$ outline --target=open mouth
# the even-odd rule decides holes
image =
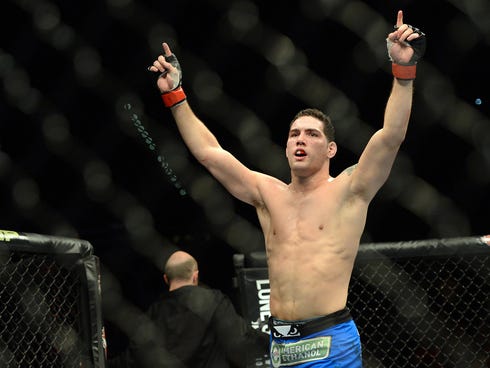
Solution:
[[[302,149],[297,149],[294,153],[295,156],[298,157],[304,157],[306,156],[306,152]]]

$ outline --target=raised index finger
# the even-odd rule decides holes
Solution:
[[[401,10],[399,10],[397,14],[397,21],[396,26],[397,28],[401,26],[402,24],[403,26],[403,11]]]
[[[172,54],[171,50],[170,49],[170,48],[167,43],[164,43],[162,44],[164,52],[164,56],[171,56]]]

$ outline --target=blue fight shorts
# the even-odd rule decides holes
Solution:
[[[291,321],[283,321],[270,316],[269,323],[271,340],[270,353],[271,364],[272,368],[285,367],[298,367],[305,368],[309,367],[342,368],[362,368],[361,344],[358,330],[347,308],[322,317],[307,320]]]

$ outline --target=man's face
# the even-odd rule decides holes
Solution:
[[[328,142],[323,130],[323,123],[314,117],[308,116],[302,116],[293,122],[290,128],[286,148],[286,154],[290,166],[292,170],[306,170],[305,175],[312,171],[319,170],[329,158],[333,157],[336,147],[334,142]]]

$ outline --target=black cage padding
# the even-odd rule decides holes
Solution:
[[[0,231],[0,366],[13,367],[105,367],[105,359],[102,326],[100,286],[100,269],[98,259],[93,253],[93,246],[86,240],[29,233],[20,233],[12,231]]]
[[[490,367],[490,249],[488,236],[446,239],[435,239],[405,242],[361,244],[353,270],[349,293],[348,306],[358,327],[363,347],[363,359],[365,367],[430,368],[457,368],[461,367],[484,368]],[[268,299],[270,293],[266,257],[265,252],[255,252],[245,255],[239,254],[234,257],[242,313],[252,326],[267,332],[267,320],[270,315]],[[256,366],[268,366],[268,360],[258,356]]]

